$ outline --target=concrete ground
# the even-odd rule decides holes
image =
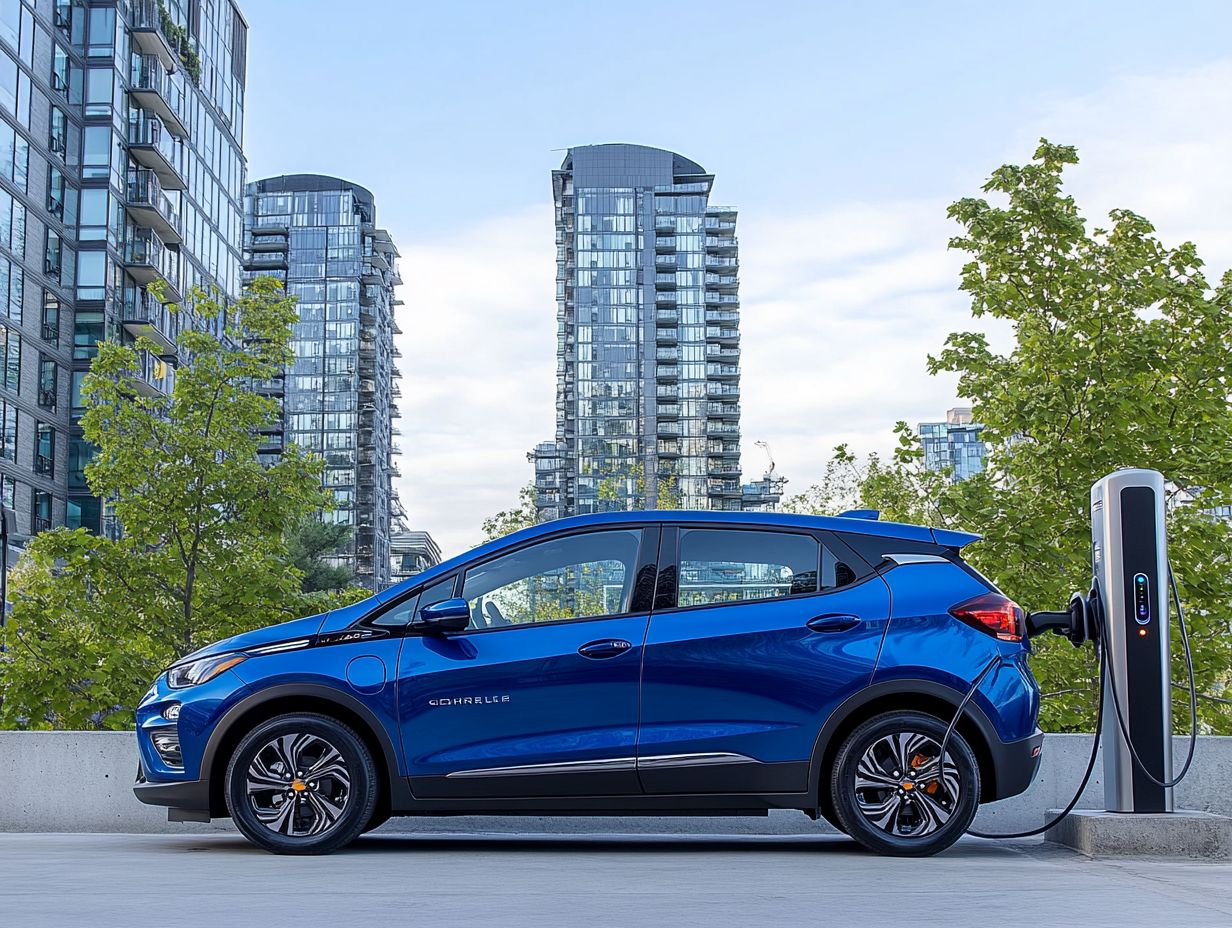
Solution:
[[[179,928],[237,926],[488,926],[742,926],[785,925],[1002,926],[1229,926],[1232,922],[1232,863],[1131,859],[1097,861],[1039,842],[1003,843],[967,838],[940,857],[920,860],[884,859],[862,852],[843,836],[424,834],[370,835],[331,857],[297,858],[268,856],[234,835],[0,835],[0,923],[17,928],[72,925],[113,926],[172,923]]]

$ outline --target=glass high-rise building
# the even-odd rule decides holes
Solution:
[[[552,176],[557,242],[557,426],[555,438],[531,451],[540,519],[615,509],[667,507],[726,510],[741,509],[739,283],[735,209],[709,203],[714,176],[692,160],[671,152],[627,143],[573,147]]]
[[[250,182],[245,198],[244,279],[265,275],[277,276],[297,301],[299,319],[294,328],[292,347],[294,360],[282,381],[263,385],[264,390],[283,399],[282,430],[270,434],[263,453],[276,456],[284,445],[294,444],[324,457],[324,483],[334,496],[335,508],[321,517],[353,526],[352,540],[336,561],[352,569],[358,582],[377,591],[390,583],[392,522],[403,513],[391,483],[396,471],[393,420],[400,416],[395,320],[398,252],[388,232],[376,226],[376,204],[371,191],[340,178],[301,173]]]
[[[958,482],[984,470],[985,446],[980,436],[984,426],[972,422],[972,410],[968,407],[957,407],[947,410],[945,421],[919,423],[919,433],[924,455],[924,464],[927,470],[939,472],[948,470],[953,481]]]
[[[0,502],[15,511],[18,538],[61,524],[99,532],[113,528],[103,503],[90,493],[83,472],[92,450],[80,435],[81,383],[102,339],[129,342],[146,335],[161,347],[144,358],[134,389],[149,394],[170,392],[180,362],[175,337],[187,325],[220,331],[225,320],[171,312],[164,302],[180,302],[193,287],[218,288],[225,303],[239,291],[244,159],[242,150],[247,24],[231,0],[0,0]]]

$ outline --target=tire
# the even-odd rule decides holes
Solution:
[[[836,756],[830,779],[831,799],[843,830],[865,848],[886,856],[919,857],[930,856],[948,848],[966,832],[978,808],[980,784],[978,763],[967,741],[955,730],[947,745],[944,777],[936,767],[937,754],[948,724],[921,712],[895,711],[874,717],[860,725],[845,739]],[[924,775],[913,779],[912,769],[920,770]]]
[[[373,813],[371,818],[363,828],[360,834],[366,834],[378,828],[389,820],[392,815],[387,811],[380,811],[379,809]]]
[[[353,729],[333,718],[319,714],[297,713],[278,716],[258,725],[241,740],[228,762],[224,787],[229,811],[240,832],[251,842],[274,853],[297,855],[328,854],[353,841],[372,819],[378,800],[379,779],[370,751]]]

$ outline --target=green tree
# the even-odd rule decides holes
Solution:
[[[537,521],[536,492],[533,483],[520,488],[516,507],[502,511],[484,520],[482,527],[486,541],[491,541],[517,531],[534,525]]]
[[[348,566],[329,563],[328,558],[341,552],[349,542],[352,534],[351,526],[341,523],[323,522],[318,518],[311,516],[296,522],[286,534],[286,542],[288,563],[301,573],[301,590],[306,593],[343,590],[351,586],[355,573]]]
[[[1191,630],[1204,731],[1232,733],[1229,669],[1232,663],[1232,527],[1202,511],[1232,502],[1232,312],[1232,273],[1211,286],[1193,244],[1166,247],[1146,219],[1125,209],[1111,212],[1106,227],[1089,229],[1073,198],[1063,191],[1062,171],[1078,161],[1076,149],[1042,141],[1030,164],[1001,166],[983,188],[997,203],[980,198],[961,199],[948,212],[963,228],[949,244],[968,255],[960,286],[971,298],[972,314],[1008,321],[1015,337],[1008,352],[995,352],[982,332],[954,333],[928,369],[959,374],[959,394],[970,399],[988,447],[986,472],[957,484],[923,471],[918,439],[900,423],[898,451],[889,463],[873,459],[858,465],[843,448],[813,499],[828,505],[841,491],[842,467],[859,468],[847,485],[860,504],[882,509],[890,517],[978,531],[985,539],[968,550],[971,561],[1028,610],[1061,608],[1073,591],[1089,587],[1089,485],[1112,470],[1127,466],[1157,467],[1175,488],[1168,515],[1170,553]],[[1043,724],[1053,731],[1089,726],[1093,716],[1096,669],[1092,649],[1076,650],[1059,637],[1038,638],[1033,665],[1045,693]],[[1187,723],[1186,694],[1177,686],[1174,716],[1182,730]],[[1173,648],[1175,681],[1184,680],[1180,646]]]
[[[180,356],[191,360],[177,371],[172,394],[151,396],[138,389],[143,367],[160,349],[144,337],[131,346],[103,341],[83,386],[83,432],[95,450],[85,472],[92,492],[107,500],[123,532],[116,541],[62,528],[35,536],[12,576],[13,605],[0,720],[5,726],[122,728],[132,724],[132,709],[146,686],[169,662],[214,640],[311,611],[300,589],[301,572],[288,565],[283,529],[328,504],[320,485],[320,460],[290,446],[272,467],[258,462],[259,429],[274,420],[277,404],[251,390],[251,383],[278,375],[289,358],[290,325],[297,318],[294,303],[273,279],[263,278],[234,306],[224,308],[204,292],[192,294],[192,311],[202,319],[227,314],[226,336],[190,329],[179,335]]]

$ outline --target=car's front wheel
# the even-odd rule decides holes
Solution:
[[[361,738],[348,726],[335,719],[319,714],[298,713],[279,716],[258,725],[240,741],[227,766],[225,789],[229,811],[240,832],[253,843],[279,854],[326,854],[354,841],[373,816],[379,783],[372,756]]]
[[[978,808],[980,784],[978,763],[969,745],[957,731],[950,736],[943,765],[937,761],[947,725],[934,717],[920,712],[896,711],[874,717],[857,727],[840,746],[831,775],[831,798],[843,829],[860,844],[878,853],[895,856],[929,856],[948,848],[966,832]]]

